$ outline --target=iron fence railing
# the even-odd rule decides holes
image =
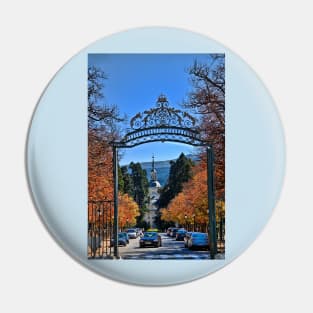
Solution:
[[[112,214],[113,208],[113,202],[108,200],[102,200],[100,201],[89,201],[88,204],[88,258],[94,259],[97,258],[109,258],[113,255],[113,250],[111,247],[111,241],[113,237],[113,218]]]

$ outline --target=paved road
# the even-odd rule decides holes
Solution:
[[[184,241],[177,241],[173,238],[169,237],[163,233],[159,235],[161,235],[162,241],[162,246],[157,248],[151,247],[139,248],[139,238],[135,239],[130,239],[130,243],[125,247],[119,247],[120,255],[122,259],[209,259],[210,257],[208,251],[192,251],[184,247]]]

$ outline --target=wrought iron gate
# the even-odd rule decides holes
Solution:
[[[160,141],[163,142],[177,142],[200,147],[206,147],[207,157],[207,174],[208,196],[208,211],[209,227],[208,231],[210,240],[210,255],[213,260],[217,252],[216,216],[215,207],[215,193],[214,170],[214,155],[212,146],[206,139],[196,122],[196,118],[187,112],[169,106],[168,100],[164,95],[160,95],[157,100],[156,107],[150,109],[136,114],[130,121],[130,128],[121,140],[112,142],[113,156],[114,197],[114,223],[113,227],[114,249],[114,257],[119,259],[118,242],[118,150],[120,148],[131,148],[142,144]]]
[[[225,217],[220,217],[218,222],[217,223],[217,249],[218,253],[225,253]]]
[[[111,241],[113,237],[113,217],[112,213],[113,209],[113,202],[108,200],[103,200],[101,201],[89,201],[88,204],[88,258],[111,258],[112,256]]]

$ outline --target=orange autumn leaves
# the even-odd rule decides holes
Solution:
[[[120,227],[131,226],[137,225],[136,224],[136,217],[140,215],[139,208],[136,202],[127,194],[119,194],[119,223]]]
[[[136,217],[139,216],[139,208],[136,202],[127,194],[123,194],[119,193],[119,228],[123,228],[126,226],[134,226],[136,223]],[[92,202],[89,208],[89,223],[97,223],[97,221],[101,220],[96,210],[98,201],[93,204]],[[104,205],[105,212],[107,213],[107,218],[111,217],[111,222],[113,222],[113,204],[109,206]],[[111,209],[111,212],[105,211]],[[101,204],[100,207],[101,209]]]
[[[206,165],[202,162],[193,167],[193,175],[191,179],[183,185],[183,190],[173,199],[172,199],[167,208],[161,208],[161,217],[163,221],[172,222],[182,225],[187,222],[192,224],[196,219],[196,223],[204,224],[208,222],[208,207],[207,184],[207,180]],[[216,200],[216,212],[217,218],[225,215],[225,206],[223,200]]]
[[[88,134],[88,197],[89,201],[113,200],[113,192],[112,151],[106,140],[105,134],[101,134],[98,130],[89,129]]]
[[[96,131],[92,129],[89,129],[88,136],[88,197],[89,201],[113,200],[113,167],[112,150],[106,139],[105,132]],[[123,194],[119,193],[119,227],[125,227],[127,223],[129,225],[136,225],[136,217],[139,216],[139,208],[136,202],[127,194]],[[89,222],[92,222],[92,217],[90,212],[89,215]],[[111,210],[111,216],[113,216],[113,204]]]

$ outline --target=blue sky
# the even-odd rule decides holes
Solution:
[[[170,106],[178,108],[191,88],[187,72],[187,68],[192,65],[195,59],[204,62],[208,60],[208,54],[89,54],[88,62],[90,66],[100,67],[107,74],[108,78],[105,82],[105,86],[103,90],[105,97],[104,102],[108,104],[116,104],[120,111],[121,115],[125,114],[130,118],[137,113],[155,106],[157,98],[160,94],[164,94],[168,99]],[[123,157],[120,163],[126,164],[132,161],[139,162],[150,161],[153,153],[157,161],[165,160],[177,158],[181,152],[187,154],[193,152],[192,146],[163,142],[140,145],[136,147],[123,150]]]

